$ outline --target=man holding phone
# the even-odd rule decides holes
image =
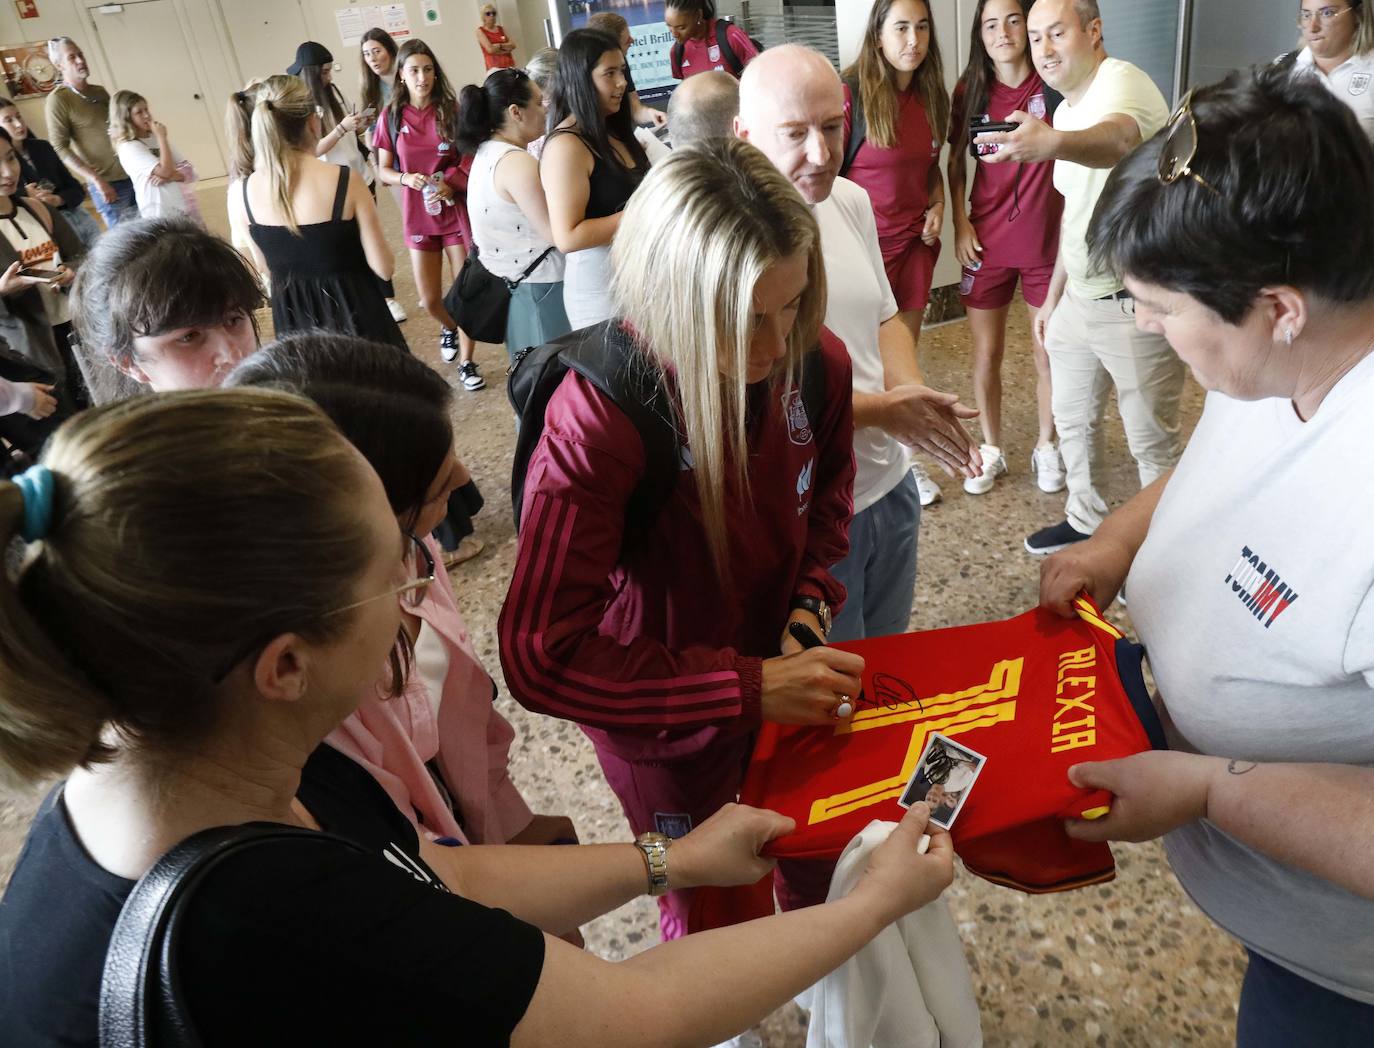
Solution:
[[[1026,23],[1034,62],[1045,83],[1064,95],[1051,126],[1031,113],[1017,112],[1009,118],[1018,130],[977,135],[974,142],[1001,146],[981,162],[988,164],[1055,161],[1054,184],[1065,199],[1058,256],[1048,296],[1034,323],[1034,334],[1050,358],[1053,414],[1067,477],[1066,519],[1028,535],[1024,548],[1036,555],[1050,554],[1090,537],[1107,514],[1107,506],[1098,489],[1093,450],[1104,414],[1110,382],[1115,386],[1128,444],[1144,487],[1169,471],[1180,455],[1178,409],[1185,371],[1164,337],[1136,330],[1134,301],[1115,275],[1094,272],[1089,259],[1085,233],[1112,168],[1140,143],[1154,135],[1170,116],[1161,92],[1140,68],[1106,54],[1098,0],[1040,0],[1031,9]]]

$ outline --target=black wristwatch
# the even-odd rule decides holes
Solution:
[[[793,597],[790,606],[791,610],[801,609],[813,613],[819,621],[824,637],[830,633],[832,626],[832,615],[828,605],[824,599],[801,595]]]

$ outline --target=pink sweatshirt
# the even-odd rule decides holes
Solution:
[[[395,699],[370,698],[325,741],[367,768],[419,830],[432,838],[449,837],[473,844],[504,843],[527,827],[533,815],[508,775],[508,753],[515,732],[494,706],[495,685],[477,656],[458,608],[451,582],[442,568],[415,614],[440,637],[449,661],[438,704],[414,667],[403,694]],[[437,563],[442,565],[442,550],[431,536],[425,540]],[[431,773],[429,763],[438,770],[452,804]]]

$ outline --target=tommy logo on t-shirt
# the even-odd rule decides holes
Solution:
[[[1248,610],[1268,629],[1280,615],[1298,598],[1298,594],[1284,581],[1276,570],[1267,566],[1248,546],[1243,546],[1241,555],[1224,581],[1230,583],[1231,590]]]

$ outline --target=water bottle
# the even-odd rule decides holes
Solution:
[[[442,210],[443,202],[439,194],[437,187],[443,176],[437,172],[428,176],[422,192],[424,205],[426,213],[432,216],[438,216]]]

